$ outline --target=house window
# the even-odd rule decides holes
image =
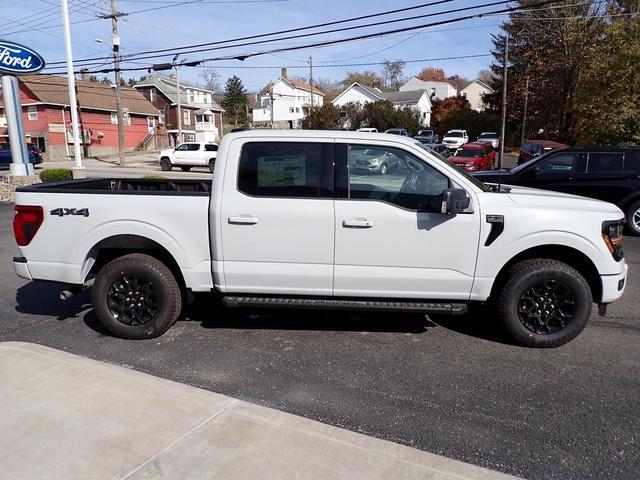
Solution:
[[[436,94],[436,89],[435,87],[431,87],[431,96],[435,96]]]
[[[111,123],[113,124],[117,124],[117,116],[116,112],[111,112]]]
[[[155,88],[151,88],[149,91],[150,95],[150,100],[151,102],[155,101],[156,97],[156,95]]]
[[[298,107],[295,108],[296,113],[300,113],[300,108]]]
[[[131,119],[128,112],[123,112],[124,125],[131,125]],[[113,124],[117,124],[118,122],[117,113],[115,112],[111,112],[111,123]]]
[[[195,98],[194,91],[192,90],[188,90],[189,97],[190,101],[190,103],[195,103]]]
[[[164,114],[160,114],[158,119],[158,123],[161,124],[165,124],[165,116]]]
[[[36,120],[38,119],[38,115],[37,108],[36,106],[29,106],[28,109],[28,119],[31,120]]]
[[[186,125],[190,125],[190,114],[188,110],[184,110],[186,111],[183,111],[183,124]]]
[[[294,113],[294,107],[290,107],[289,109],[290,113]]]

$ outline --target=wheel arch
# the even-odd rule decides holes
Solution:
[[[539,258],[546,258],[556,260],[564,263],[576,269],[586,280],[590,288],[593,300],[597,304],[602,296],[602,282],[597,268],[591,259],[581,251],[569,246],[556,244],[551,244],[532,247],[524,250],[514,256],[502,266],[495,280],[491,289],[490,298],[495,299],[502,287],[506,282],[508,273],[512,266],[522,261]]]
[[[93,246],[87,254],[86,261],[92,261],[89,270],[85,273],[85,278],[90,274],[95,274],[108,263],[127,254],[136,253],[140,253],[148,255],[164,263],[171,271],[175,277],[183,292],[186,291],[186,283],[180,267],[174,256],[170,251],[156,241],[140,235],[132,234],[121,234],[108,237],[101,240]]]

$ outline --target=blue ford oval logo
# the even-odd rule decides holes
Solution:
[[[11,74],[21,74],[34,73],[43,69],[45,65],[44,59],[37,53],[33,50],[22,45],[11,42],[0,40],[0,72]]]

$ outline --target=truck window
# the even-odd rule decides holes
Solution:
[[[440,212],[442,201],[443,191],[449,187],[449,179],[437,170],[404,150],[391,147],[356,145],[349,145],[348,152],[349,188],[348,198],[385,201],[406,209],[428,212]]]
[[[239,165],[238,180],[238,190],[249,195],[264,197],[320,197],[331,198],[330,193],[321,189],[321,176],[323,153],[329,152],[333,144],[288,142],[249,142],[242,147]]]
[[[633,151],[631,152],[627,152],[625,156],[624,165],[624,173],[640,173],[640,151]]]
[[[188,144],[188,151],[199,151],[200,147],[200,144],[196,143],[192,143],[194,144]]]
[[[579,171],[580,160],[584,157],[584,153],[559,153],[543,160],[536,164],[535,167],[539,169],[541,173],[574,173]]]
[[[589,155],[587,167],[587,172],[594,173],[618,173],[622,172],[624,153],[595,152],[597,153],[590,153]]]
[[[214,144],[205,144],[205,151],[218,151],[218,145]]]

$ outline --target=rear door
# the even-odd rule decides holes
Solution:
[[[216,144],[210,143],[212,144],[204,144],[204,151],[201,156],[201,165],[208,165],[210,160],[215,160],[217,157],[217,153],[219,146]]]
[[[638,186],[628,180],[633,179],[633,174],[623,172],[625,157],[625,152],[613,152],[600,151],[588,153],[586,161],[586,170],[573,177],[573,184],[568,191],[572,193],[615,203],[634,190]]]
[[[184,143],[177,146],[174,150],[172,163],[176,165],[184,165],[187,160],[187,155],[189,147],[189,143]]]
[[[454,215],[440,214],[443,190],[453,185],[446,175],[401,146],[397,147],[373,143],[359,144],[336,143],[335,258],[334,295],[341,296],[389,298],[468,299],[472,285],[479,241],[480,211]],[[364,148],[385,150],[401,160],[397,168],[384,175],[363,174],[347,168],[349,157]]]
[[[223,261],[222,269],[227,291],[234,293],[321,295],[332,295],[334,249],[333,158],[333,139],[266,139],[254,139],[235,139],[230,145],[224,173],[221,215],[216,219],[221,233],[222,250],[214,253],[214,261]]]

